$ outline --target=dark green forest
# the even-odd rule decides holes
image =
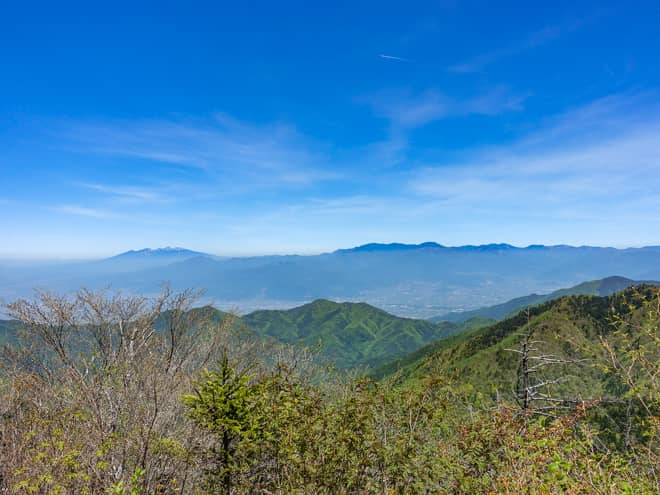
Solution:
[[[258,311],[241,317],[196,305],[197,293],[166,291],[154,298],[82,290],[74,295],[39,293],[34,300],[19,300],[3,308],[10,319],[0,324],[0,494],[153,494],[491,494],[659,494],[660,358],[660,287],[640,284],[610,295],[561,295],[497,321],[477,317],[464,323],[432,322],[396,317],[369,305],[321,300],[287,311]]]

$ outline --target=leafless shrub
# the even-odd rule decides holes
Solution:
[[[220,314],[211,308],[193,308],[199,293],[191,291],[176,293],[167,288],[154,298],[81,290],[72,297],[39,291],[33,301],[20,300],[6,306],[5,311],[10,317],[20,321],[23,328],[18,346],[6,346],[1,355],[0,385],[2,389],[0,472],[0,493],[100,493],[135,485],[144,493],[187,493],[194,481],[194,452],[203,437],[194,433],[193,426],[186,418],[180,396],[188,391],[197,372],[215,361],[222,350],[230,349],[237,358],[255,353],[256,341],[241,332],[233,315]]]

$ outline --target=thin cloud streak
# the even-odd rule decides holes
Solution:
[[[406,58],[391,55],[383,54],[379,54],[379,57],[386,60],[391,60],[396,61],[409,63],[413,61]]]
[[[549,26],[534,32],[524,39],[503,48],[483,53],[465,62],[453,65],[448,68],[448,72],[461,73],[470,73],[479,72],[496,62],[545,45],[563,36],[571,33],[579,29],[586,22],[581,19],[573,19],[565,22]]]
[[[387,119],[393,127],[401,129],[414,129],[445,118],[472,115],[486,115],[490,116],[522,110],[524,101],[528,95],[513,94],[505,86],[498,86],[484,93],[465,99],[459,99],[451,98],[435,90],[428,90],[417,94],[407,91],[397,91],[381,92],[361,100],[370,106],[375,113]]]
[[[118,214],[109,211],[73,205],[62,205],[51,208],[52,211],[69,215],[103,219],[113,219],[122,218]]]
[[[133,186],[120,186],[95,183],[78,183],[77,185],[83,188],[120,198],[131,203],[161,203],[171,201],[171,195],[167,195],[163,192],[148,188]]]

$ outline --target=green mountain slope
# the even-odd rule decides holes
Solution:
[[[370,378],[378,380],[402,370],[411,370],[416,368],[430,356],[461,341],[468,335],[472,335],[473,331],[482,328],[495,324],[497,320],[484,318],[475,317],[460,324],[460,330],[447,337],[441,338],[435,341],[425,345],[410,353],[403,355],[396,359],[386,362],[369,373]]]
[[[480,325],[486,325],[488,321],[477,319],[461,324],[446,322],[435,323],[424,320],[397,317],[365,303],[338,303],[327,300],[317,300],[311,303],[288,310],[262,310],[253,312],[236,320],[235,329],[243,328],[241,335],[245,338],[259,338],[265,342],[295,344],[318,348],[319,353],[323,360],[345,369],[362,366],[377,367],[416,350],[433,341],[462,332]],[[209,306],[191,310],[190,321],[207,321],[218,325],[228,314]],[[16,322],[0,319],[0,343],[15,341],[18,326]],[[164,318],[155,322],[156,329],[165,331]]]
[[[268,336],[285,343],[299,343],[309,346],[319,346],[321,354],[341,368],[348,368],[361,365],[375,366],[411,352],[437,339],[462,332],[467,326],[448,322],[434,323],[428,321],[397,317],[365,303],[339,303],[320,299],[308,304],[285,311],[272,310],[256,311],[242,317],[242,322],[262,336]]]
[[[642,283],[623,277],[613,276],[602,279],[584,282],[573,287],[559,290],[543,295],[533,294],[516,298],[501,304],[480,308],[475,310],[460,312],[452,312],[431,318],[430,321],[443,321],[462,322],[476,317],[500,320],[512,315],[521,309],[570,295],[584,295],[607,296],[631,286]]]
[[[587,398],[611,394],[606,377],[594,363],[604,355],[600,341],[601,337],[612,337],[614,329],[611,318],[613,313],[627,313],[635,319],[644,309],[639,293],[649,297],[659,288],[649,285],[628,289],[607,297],[578,295],[559,298],[531,308],[500,322],[433,343],[400,360],[401,366],[389,365],[376,371],[375,376],[380,377],[399,371],[403,380],[410,381],[435,373],[450,375],[471,386],[477,391],[489,396],[512,396],[520,363],[519,355],[511,350],[520,349],[523,335],[530,333],[535,345],[537,355],[549,355],[557,359],[572,362],[545,367],[543,372],[552,378],[561,377],[561,382],[554,385],[552,392],[564,396]]]

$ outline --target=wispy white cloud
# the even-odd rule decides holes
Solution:
[[[510,145],[483,149],[455,162],[422,167],[414,171],[407,190],[421,197],[442,199],[449,205],[461,208],[516,212],[521,215],[533,212],[542,212],[549,217],[560,215],[567,219],[583,217],[598,218],[607,215],[617,218],[635,213],[638,217],[660,206],[658,171],[660,167],[660,118],[654,117],[658,109],[649,104],[644,109],[643,96],[619,95],[600,100],[557,117],[544,128]]]
[[[337,174],[328,167],[328,159],[320,144],[285,123],[275,123],[258,126],[245,123],[224,114],[217,114],[213,118],[202,121],[160,120],[109,121],[101,122],[65,122],[60,133],[77,150],[111,155],[137,158],[195,169],[203,173],[236,178],[249,178],[255,186],[255,180],[263,185],[302,185],[335,178]],[[115,193],[119,196],[146,197],[143,191],[115,188]]]
[[[653,233],[646,236],[639,230],[639,224],[646,224],[652,233],[659,228],[660,191],[660,113],[645,95],[624,94],[603,98],[548,120],[541,128],[508,145],[483,148],[464,155],[455,161],[421,166],[411,171],[391,170],[382,173],[388,177],[384,187],[371,187],[353,195],[340,194],[298,199],[229,223],[229,229],[237,238],[246,239],[258,235],[276,245],[292,239],[303,241],[311,234],[320,244],[337,245],[326,232],[347,237],[346,246],[359,240],[400,240],[402,236],[421,241],[431,239],[446,243],[491,242],[495,240],[519,243],[581,243],[588,239],[593,243],[608,245],[644,244],[653,239]]]
[[[501,60],[505,59],[547,44],[561,37],[579,29],[586,21],[583,19],[571,19],[564,22],[548,26],[532,33],[525,38],[499,49],[485,52],[466,61],[453,65],[448,68],[449,72],[464,73],[480,72],[490,65]]]
[[[119,198],[130,203],[159,203],[166,202],[171,200],[171,195],[167,195],[164,189],[160,190],[152,188],[133,186],[113,185],[94,183],[78,183],[79,186],[90,190]]]
[[[384,54],[379,54],[379,57],[386,60],[391,60],[401,62],[406,62],[408,63],[412,61],[406,58],[396,56]]]
[[[104,219],[111,219],[120,218],[120,215],[110,211],[73,205],[61,205],[50,208],[51,210],[56,212],[70,215]]]
[[[378,93],[364,100],[376,114],[387,119],[394,126],[398,128],[416,128],[447,116],[450,112],[451,101],[446,96],[434,91],[426,91],[420,94],[412,94],[411,92],[392,91]]]
[[[409,91],[389,91],[378,93],[363,99],[373,110],[376,114],[386,118],[395,127],[403,129],[413,129],[447,117],[474,115],[496,115],[502,113],[521,110],[527,95],[514,94],[505,87],[500,86],[478,95],[464,99],[451,98],[437,91],[429,90],[416,94]]]
[[[409,143],[409,135],[413,130],[443,119],[473,115],[495,116],[504,113],[521,111],[528,95],[514,93],[504,86],[499,86],[488,91],[465,99],[456,99],[434,90],[429,90],[419,93],[408,91],[383,91],[358,100],[369,106],[374,113],[387,121],[387,136],[385,140],[372,143],[365,148],[365,155],[369,157],[368,161],[380,163],[385,166],[391,166],[405,161]]]

